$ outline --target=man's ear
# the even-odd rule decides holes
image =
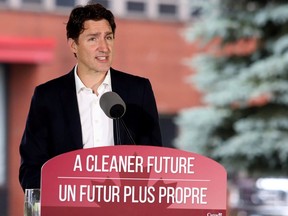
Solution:
[[[75,54],[77,53],[77,45],[75,41],[76,40],[74,40],[71,38],[69,38],[68,41],[68,45],[71,51]]]

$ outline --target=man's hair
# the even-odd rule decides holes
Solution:
[[[78,42],[79,35],[84,31],[84,22],[88,20],[90,20],[99,21],[104,19],[108,21],[111,27],[114,36],[115,34],[116,24],[114,18],[114,16],[110,10],[108,10],[100,4],[98,4],[88,3],[87,5],[83,6],[78,6],[73,9],[70,14],[68,22],[66,26],[66,33],[67,39],[71,38],[77,42]]]

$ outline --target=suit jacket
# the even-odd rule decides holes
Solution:
[[[40,174],[42,165],[48,160],[60,154],[74,150],[83,149],[81,125],[76,93],[74,70],[63,76],[36,87],[32,99],[25,129],[20,146],[21,164],[19,172],[19,179],[23,190],[27,188],[40,188]],[[111,68],[111,77],[112,91],[117,92],[126,104],[126,114],[122,117],[136,144],[161,146],[162,144],[157,110],[154,96],[151,85],[148,79],[124,73]],[[125,132],[123,127],[120,127],[120,132],[122,144],[131,144],[131,141]],[[114,122],[114,140],[116,130]]]

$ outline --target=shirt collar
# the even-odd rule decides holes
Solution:
[[[87,88],[81,80],[78,75],[77,72],[78,65],[77,64],[74,68],[75,83],[76,85],[76,92],[78,93],[82,90]],[[111,87],[111,76],[110,69],[109,69],[102,84],[100,85],[105,85],[109,87]]]

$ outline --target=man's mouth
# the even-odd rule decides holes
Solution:
[[[108,59],[108,56],[100,56],[96,57],[97,60],[104,61]]]

